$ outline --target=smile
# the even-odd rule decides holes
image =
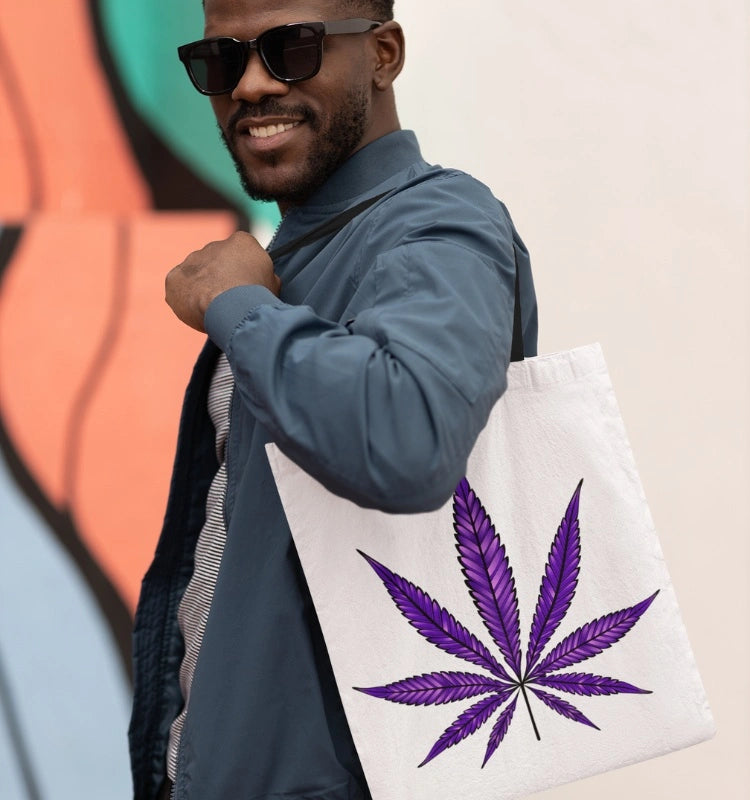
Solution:
[[[247,133],[253,138],[258,138],[262,139],[271,137],[283,132],[288,131],[298,126],[301,122],[291,122],[293,123],[266,125],[268,126],[252,127],[252,126],[247,129]]]

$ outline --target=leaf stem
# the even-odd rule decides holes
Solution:
[[[537,741],[541,741],[541,739],[532,711],[524,683],[522,682],[520,686],[526,705],[533,727],[537,740]]]

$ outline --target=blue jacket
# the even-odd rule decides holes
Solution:
[[[177,606],[191,574],[195,543],[204,519],[207,489],[217,468],[213,430],[206,407],[209,380],[220,349],[227,354],[236,381],[227,451],[226,546],[196,671],[180,747],[175,797],[179,800],[359,800],[369,795],[333,679],[327,653],[263,448],[270,440],[332,491],[366,506],[393,512],[420,512],[446,503],[464,472],[468,455],[492,407],[505,388],[513,315],[515,259],[520,271],[525,353],[536,354],[536,306],[527,255],[506,211],[485,186],[461,172],[427,165],[411,132],[397,132],[377,140],[351,157],[305,205],[289,211],[274,242],[279,247],[364,199],[385,192],[385,196],[338,233],[280,259],[274,266],[282,281],[281,299],[259,286],[241,286],[223,293],[211,303],[204,322],[210,338],[199,358],[186,393],[167,513],[155,557],[143,583],[134,632],[135,696],[130,738],[136,800],[154,799],[163,778],[169,726],[183,705],[177,678],[183,647],[176,617]]]

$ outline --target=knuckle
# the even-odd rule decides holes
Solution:
[[[228,237],[227,242],[234,244],[241,244],[246,242],[246,238],[247,234],[242,231],[235,231]]]

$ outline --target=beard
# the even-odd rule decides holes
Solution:
[[[273,99],[254,105],[243,103],[230,120],[227,133],[220,127],[221,137],[232,159],[244,190],[252,199],[262,201],[274,201],[287,206],[299,205],[307,200],[352,154],[360,144],[368,125],[368,93],[363,87],[353,87],[337,111],[324,117],[316,114],[306,106],[283,106]],[[301,118],[314,134],[314,143],[305,158],[301,159],[294,176],[271,187],[258,182],[237,154],[235,146],[237,123],[244,119],[274,115],[289,115]],[[268,153],[265,158],[267,166],[274,167],[281,161],[277,153]]]

